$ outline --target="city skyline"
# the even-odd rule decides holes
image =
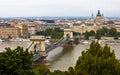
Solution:
[[[102,13],[103,13],[105,17],[120,17],[119,15],[120,11],[119,9],[120,5],[119,6],[120,1],[118,0],[88,0],[90,1],[86,0],[52,0],[54,1],[46,0],[0,0],[0,8],[1,12],[0,13],[0,17],[22,17],[31,16],[29,17],[34,16],[91,16],[92,12],[93,13],[95,17],[96,15],[98,10],[100,10],[102,15]]]

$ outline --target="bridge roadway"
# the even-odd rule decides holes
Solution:
[[[39,51],[39,47],[37,51],[33,52],[34,55],[32,60],[35,61],[36,61],[41,58],[44,57],[46,57],[48,52],[49,52],[59,46],[65,43],[67,43],[71,41],[69,37],[64,38],[63,36],[60,40],[55,43],[50,45],[46,45],[45,47],[46,53],[46,55],[40,55]],[[32,42],[32,44],[27,48],[29,49],[32,45],[34,42]]]
[[[55,43],[51,45],[46,45],[45,50],[46,50],[46,54],[47,53],[52,50],[61,45],[70,41],[70,39],[69,38],[63,39],[65,38],[61,38],[60,40]]]

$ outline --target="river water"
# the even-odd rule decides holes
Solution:
[[[88,45],[90,44],[79,44],[74,47],[62,47],[60,46],[48,53],[47,61],[51,64],[47,67],[52,71],[55,70],[63,70],[61,71],[67,70],[69,66],[74,66],[79,56],[81,56],[81,52],[90,46]],[[25,48],[27,48],[30,44],[30,42],[0,42],[0,51],[3,51],[5,47],[9,47],[13,49],[17,47],[17,46],[21,46]],[[115,50],[116,57],[119,59],[120,59],[120,44],[116,44],[114,45],[109,45],[111,48],[111,50]]]

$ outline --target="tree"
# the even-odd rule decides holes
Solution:
[[[114,36],[115,41],[116,39],[120,39],[119,38],[118,36]]]
[[[50,71],[48,68],[44,67],[40,66],[42,67],[40,67],[36,70],[39,72],[39,75],[47,75],[51,72]]]
[[[108,32],[110,30],[105,27],[102,28],[102,29],[105,36],[108,36]]]
[[[95,34],[96,33],[92,30],[88,33],[90,33],[90,36],[94,36]]]
[[[34,75],[34,72],[32,70],[32,60],[31,60],[33,56],[31,53],[29,53],[27,49],[25,50],[21,47],[17,47],[17,48],[13,50],[9,48],[5,48],[6,51],[5,52],[1,52],[0,55],[0,75],[24,75],[29,74],[30,75]]]
[[[55,70],[54,72],[49,73],[49,75],[65,75],[64,72],[63,72],[59,70]]]
[[[38,31],[37,30],[36,35],[44,35],[46,33],[43,31]]]
[[[90,35],[88,31],[87,30],[84,34],[85,39],[89,39]]]
[[[97,39],[101,39],[101,35],[98,33],[96,33],[95,38]]]
[[[50,28],[47,28],[45,31],[44,35],[46,36],[50,36],[52,31],[54,30]]]
[[[90,36],[95,36],[95,32],[92,30],[89,32],[87,31],[84,33],[85,39],[89,39]]]
[[[112,36],[116,36],[117,32],[118,31],[114,28],[110,28],[112,29],[109,29],[109,35]]]
[[[51,34],[51,38],[56,39],[60,39],[64,34],[63,30],[62,30],[59,28],[54,28],[54,29]]]
[[[38,35],[51,36],[52,39],[60,39],[64,34],[63,30],[62,30],[58,27],[53,29],[52,28],[48,28],[44,31],[38,31],[37,30],[36,35]]]
[[[75,71],[73,67],[69,67],[68,69],[69,70],[64,72],[65,74],[66,75],[76,75]]]
[[[77,61],[75,68],[76,75],[119,75],[120,73],[120,66],[119,59],[118,61],[115,57],[114,51],[110,51],[110,47],[107,45],[106,44],[103,48],[97,41],[96,43],[95,41],[91,43],[90,48],[87,49],[87,51],[83,51],[82,54]]]
[[[77,36],[75,35],[80,35],[80,33],[78,32],[73,32],[73,35]]]

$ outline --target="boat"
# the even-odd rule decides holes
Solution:
[[[99,40],[98,42],[100,45],[105,44],[105,41],[103,40]]]
[[[86,41],[82,42],[85,43],[86,43],[86,44],[90,42]]]
[[[9,39],[9,41],[18,42],[19,40],[19,42],[23,40],[20,38],[11,38],[13,39]]]
[[[120,44],[120,40],[109,40],[104,42],[107,44]]]
[[[0,39],[0,42],[4,42],[4,39]]]
[[[101,40],[100,39],[99,44],[120,44],[120,40]]]
[[[81,40],[80,43],[84,44],[88,44],[89,42],[86,40]]]
[[[29,42],[31,40],[28,38],[23,38],[22,41],[25,42]]]
[[[18,42],[26,42],[31,40],[27,38],[11,38],[13,39],[9,39],[9,41]]]
[[[45,43],[47,44],[51,44],[50,43],[49,39],[45,39]]]

